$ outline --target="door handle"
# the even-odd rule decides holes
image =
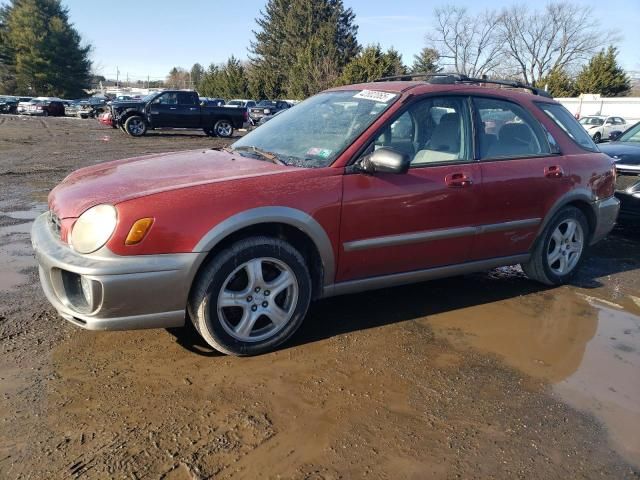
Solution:
[[[472,178],[467,174],[463,172],[457,172],[455,173],[449,174],[445,176],[445,182],[448,187],[452,187],[456,188],[463,187],[470,187],[473,183]]]
[[[195,111],[199,109],[196,107],[191,107],[190,109],[191,111]]]
[[[178,108],[176,107],[169,107],[170,110],[175,110]]]
[[[552,166],[545,167],[544,172],[545,177],[550,178],[560,178],[564,176],[564,173],[563,168],[557,165],[554,165]]]

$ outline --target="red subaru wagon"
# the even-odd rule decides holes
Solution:
[[[454,75],[417,81],[397,80],[339,87],[315,95],[236,141],[229,148],[150,155],[87,167],[70,174],[49,196],[50,211],[38,218],[31,231],[42,285],[47,298],[64,318],[86,329],[105,330],[180,326],[190,320],[209,345],[229,355],[251,355],[269,351],[289,338],[302,323],[311,300],[483,270],[518,263],[530,278],[551,286],[567,282],[578,268],[589,245],[603,238],[613,228],[620,204],[614,195],[615,168],[570,113],[546,94],[533,88],[511,88]]]

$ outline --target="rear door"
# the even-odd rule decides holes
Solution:
[[[178,102],[177,110],[175,111],[176,119],[176,127],[187,128],[199,128],[201,125],[201,109],[199,105],[198,97],[195,92],[178,92],[177,98]]]
[[[479,228],[472,250],[472,259],[477,260],[522,254],[527,252],[533,241],[544,216],[556,199],[571,188],[571,184],[564,158],[558,152],[555,142],[550,143],[547,131],[534,117],[518,104],[503,99],[476,97],[473,102],[477,127],[477,155],[480,161],[482,184],[480,191],[480,202],[476,223]]]
[[[472,153],[472,131],[468,97],[432,97],[414,103],[393,119],[375,136],[365,154],[382,147],[391,148],[412,158],[411,168],[404,174],[378,173],[372,175],[356,171],[345,175],[341,227],[341,249],[337,280],[344,281],[461,263],[469,258],[474,230],[472,226],[479,206],[477,197],[481,183],[480,168]]]

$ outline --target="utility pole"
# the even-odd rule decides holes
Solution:
[[[116,88],[120,87],[119,86],[119,69],[120,68],[116,67],[117,72],[116,75]]]

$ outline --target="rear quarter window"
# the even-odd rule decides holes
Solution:
[[[545,103],[536,102],[538,107],[556,124],[576,143],[585,150],[595,152],[599,150],[588,133],[565,107],[559,104]]]

